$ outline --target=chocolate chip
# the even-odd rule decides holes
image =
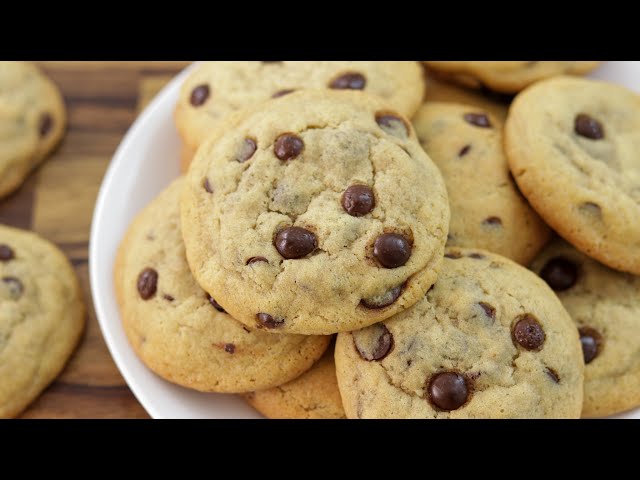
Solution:
[[[163,297],[166,300],[170,302],[172,302],[176,299],[174,297],[168,294],[164,294]]]
[[[380,113],[376,115],[376,121],[377,123],[383,131],[391,135],[401,138],[405,138],[409,136],[409,129],[406,123],[400,116],[393,114],[388,114]]]
[[[481,222],[485,225],[496,226],[500,226],[502,225],[502,221],[499,217],[493,216],[487,218]]]
[[[212,296],[207,293],[206,292],[206,297],[210,304],[218,311],[222,313],[226,313],[226,312],[223,308],[223,307],[218,304]]]
[[[158,275],[157,271],[151,268],[146,268],[139,274],[137,282],[137,288],[141,298],[144,300],[148,300],[154,296],[156,292],[158,279]]]
[[[228,343],[224,345],[224,349],[226,353],[233,354],[235,351],[235,345],[230,343]]]
[[[342,89],[363,90],[366,84],[366,80],[365,76],[360,73],[356,72],[347,72],[337,77],[330,82],[329,88],[334,89]]]
[[[604,138],[604,130],[602,124],[597,120],[584,113],[580,113],[575,117],[574,124],[574,130],[576,134],[587,138],[596,140]]]
[[[2,277],[2,281],[8,291],[9,297],[14,300],[18,300],[22,296],[24,289],[22,282],[18,278],[10,276]]]
[[[284,325],[284,320],[275,318],[273,316],[266,313],[257,313],[256,317],[260,325],[269,329],[279,328]]]
[[[404,284],[389,290],[380,295],[372,297],[366,299],[362,299],[360,303],[366,308],[371,309],[378,309],[386,307],[394,303],[400,296],[402,292]]]
[[[590,327],[583,327],[579,329],[580,339],[582,347],[584,360],[585,364],[588,364],[598,356],[602,348],[603,340],[602,335],[596,330]]]
[[[289,133],[285,133],[278,137],[274,145],[274,153],[278,159],[285,161],[295,158],[300,155],[304,147],[304,143],[302,139],[296,135]]]
[[[14,252],[12,248],[5,244],[0,244],[0,261],[5,262],[7,262],[15,258],[15,256]]]
[[[342,206],[347,213],[352,216],[359,217],[367,214],[375,207],[375,199],[373,191],[369,186],[356,184],[347,188],[342,197]]]
[[[43,113],[40,118],[39,123],[39,133],[41,137],[45,137],[50,131],[53,125],[53,119],[51,115],[47,113]]]
[[[557,384],[561,383],[560,382],[560,380],[559,376],[556,371],[548,367],[547,367],[545,371],[546,374]]]
[[[268,261],[265,257],[261,256],[250,257],[246,262],[246,265],[248,265],[259,262],[264,262],[268,263]]]
[[[317,240],[315,234],[303,228],[297,227],[287,227],[277,233],[274,242],[274,246],[285,259],[299,259],[309,254],[315,250],[317,246]]]
[[[447,251],[444,255],[445,258],[454,259],[459,259],[463,258],[463,256],[461,252],[457,251],[449,251],[448,253]]]
[[[295,91],[294,89],[284,89],[276,92],[272,95],[272,98],[278,98],[289,94]]]
[[[253,156],[257,149],[256,141],[250,138],[246,138],[242,144],[236,160],[240,163],[246,162],[248,160]]]
[[[496,309],[491,304],[484,302],[478,302],[478,305],[483,309],[485,313],[490,319],[494,320],[496,315]]]
[[[578,274],[578,268],[576,264],[567,258],[561,257],[556,257],[549,260],[540,271],[540,277],[555,291],[564,291],[574,286],[577,280]]]
[[[203,181],[203,186],[205,190],[209,193],[213,193],[213,189],[207,177]]]
[[[458,156],[458,157],[462,157],[464,156],[470,151],[471,147],[470,145],[466,145],[459,151]]]
[[[203,84],[194,88],[191,93],[190,100],[191,106],[198,107],[204,104],[207,100],[210,94],[210,89],[207,84]]]
[[[545,340],[545,334],[543,328],[533,315],[529,314],[525,314],[518,317],[517,322],[514,326],[512,332],[514,340],[521,346],[527,350],[537,351],[541,349]]]
[[[464,120],[470,124],[478,127],[485,128],[491,128],[492,126],[490,121],[487,115],[483,113],[465,113],[464,116]]]
[[[443,372],[435,374],[429,381],[427,391],[429,401],[438,409],[446,411],[456,410],[466,403],[469,397],[469,388],[466,380],[463,376],[456,372],[451,371],[449,372]]]
[[[392,351],[394,344],[393,336],[386,326],[382,322],[360,330],[353,332],[353,336],[354,346],[362,359],[368,361],[378,361],[383,359]]]
[[[389,233],[378,236],[374,243],[373,255],[382,266],[386,268],[396,268],[405,265],[411,255],[412,247],[408,240],[402,235],[394,233]]]
[[[469,258],[478,259],[484,259],[485,257],[485,256],[479,253],[478,253],[475,252],[468,255]]]

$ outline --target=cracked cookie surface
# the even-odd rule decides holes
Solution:
[[[247,107],[252,107],[269,99],[302,89],[343,89],[362,90],[382,97],[398,112],[409,117],[419,108],[424,92],[424,82],[420,65],[416,62],[388,61],[274,61],[270,62],[248,61],[217,61],[203,63],[188,77],[181,89],[175,112],[176,125],[185,143],[194,150],[202,143],[210,130],[231,113]]]
[[[143,362],[157,374],[174,383],[202,391],[237,393],[275,386],[290,381],[310,368],[326,349],[330,341],[329,337],[293,335],[276,335],[249,329],[229,316],[217,302],[216,290],[203,291],[197,284],[189,271],[180,230],[179,199],[184,182],[182,178],[175,181],[143,210],[132,223],[118,251],[115,272],[115,285],[124,327],[130,342]]]
[[[640,277],[612,270],[579,252],[562,240],[557,240],[544,249],[530,267],[543,278],[556,293],[579,329],[585,363],[585,373],[583,417],[600,417],[628,410],[640,405]]]
[[[279,333],[329,334],[370,325],[398,313],[415,303],[435,281],[437,268],[441,262],[449,221],[449,210],[445,186],[440,173],[418,143],[410,123],[380,99],[362,92],[327,91],[296,91],[225,123],[199,150],[188,173],[182,201],[183,232],[189,264],[199,284],[219,295],[218,302],[235,318],[252,327],[260,327]]]
[[[357,331],[338,334],[335,357],[338,382],[347,418],[578,418],[582,407],[583,363],[579,336],[571,319],[551,289],[533,273],[506,258],[482,250],[449,248],[436,283],[424,298],[411,308],[384,322]]]
[[[423,105],[414,118],[413,123],[418,138],[426,152],[439,168],[447,187],[451,211],[451,218],[447,246],[470,247],[485,249],[507,257],[526,266],[550,238],[550,230],[521,195],[510,174],[502,143],[503,124],[500,119],[474,106],[449,103],[434,102]]]
[[[519,95],[512,104],[505,127],[505,149],[511,170],[521,191],[544,220],[566,240],[587,255],[614,269],[640,274],[640,158],[637,153],[640,149],[640,96],[620,86],[598,81],[568,77],[558,77],[537,83]]]
[[[69,261],[57,247],[46,240],[30,232],[0,225],[0,418],[14,417],[27,407],[61,372],[79,340],[83,330],[85,311],[78,279]]]
[[[0,65],[0,198],[9,194],[19,187],[33,168],[43,161],[56,146],[62,137],[65,129],[66,117],[65,108],[60,92],[50,79],[40,72],[36,66],[26,62],[2,61]]]
[[[428,67],[448,75],[453,80],[472,87],[479,87],[484,86],[496,91],[506,93],[517,93],[534,82],[558,75],[580,75],[585,74],[599,66],[600,61],[425,61]]]
[[[334,355],[334,349],[332,345],[320,360],[309,370],[293,381],[271,389],[253,392],[244,396],[247,402],[266,417],[278,419],[340,419],[345,417],[336,377]]]

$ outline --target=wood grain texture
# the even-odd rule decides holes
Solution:
[[[20,189],[8,198],[0,202],[0,223],[33,230],[57,244],[70,258],[80,278],[88,311],[87,328],[78,348],[61,375],[23,414],[23,418],[149,418],[130,390],[115,365],[102,338],[91,300],[88,265],[88,241],[94,205],[102,178],[113,154],[127,130],[139,112],[171,78],[190,62],[39,62],[41,67],[61,89],[69,113],[69,126],[62,144],[48,160],[34,172]]]

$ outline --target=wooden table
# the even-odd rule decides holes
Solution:
[[[96,319],[90,292],[88,265],[88,241],[94,205],[101,181],[112,156],[123,136],[141,109],[169,79],[189,62],[39,62],[40,66],[59,86],[65,98],[69,120],[69,128],[60,147],[25,183],[14,195],[0,202],[0,223],[32,230],[57,244],[70,258],[81,281],[88,310],[87,327],[80,345],[62,374],[22,415],[26,418],[148,418],[147,414],[130,391],[108,352]]]

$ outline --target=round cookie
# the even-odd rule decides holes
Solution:
[[[536,84],[521,93],[513,102],[505,127],[505,149],[511,170],[522,192],[542,218],[566,240],[587,255],[614,269],[640,274],[640,158],[637,154],[640,149],[640,96],[622,87],[598,81],[569,77],[557,77]]]
[[[115,285],[125,331],[138,356],[149,368],[162,377],[176,384],[202,391],[237,393],[272,387],[289,381],[308,370],[327,348],[331,338],[297,335],[272,335],[263,331],[250,330],[229,316],[216,301],[217,297],[214,290],[209,291],[213,297],[206,293],[197,285],[190,272],[186,260],[180,230],[179,197],[184,181],[180,179],[175,181],[143,210],[131,225],[118,251],[115,269]]]
[[[437,269],[441,262],[450,218],[445,185],[437,169],[419,145],[409,122],[377,97],[360,92],[306,90],[282,97],[225,123],[199,149],[188,174],[182,202],[183,231],[189,264],[200,286],[217,294],[216,300],[238,321],[275,332],[325,335],[360,328],[388,318],[414,304],[435,281]]]
[[[410,309],[384,322],[357,331],[338,334],[335,357],[338,382],[347,418],[579,418],[582,406],[584,368],[579,337],[572,320],[552,290],[533,273],[506,258],[482,250],[468,249],[448,249],[436,283],[426,296]]]
[[[465,85],[478,88],[484,86],[496,91],[506,93],[517,93],[534,82],[558,75],[584,75],[599,66],[600,61],[426,61],[428,67],[447,75],[450,79],[461,83]]]
[[[33,233],[0,225],[0,418],[12,418],[19,414],[60,374],[75,348],[83,331],[85,320],[85,310],[78,280],[70,263],[62,252],[54,245]]]
[[[182,86],[175,112],[175,122],[182,138],[192,150],[196,150],[212,129],[230,113],[300,89],[340,89],[363,90],[380,96],[387,100],[393,109],[409,117],[419,108],[424,92],[424,80],[419,62],[385,61],[274,61],[270,62],[248,61],[216,61],[203,63],[190,75]]]
[[[475,106],[434,102],[423,105],[414,118],[413,124],[422,146],[440,170],[447,186],[451,211],[451,220],[447,245],[485,249],[504,256],[524,265],[529,263],[550,238],[550,230],[521,195],[510,174],[502,143],[503,124],[500,119]]]
[[[586,417],[602,417],[640,406],[640,277],[612,270],[582,254],[561,240],[557,240],[544,249],[532,265],[532,269],[542,277],[556,293],[578,327],[581,338],[585,363],[584,401],[582,415]]]
[[[296,379],[288,383],[271,389],[253,392],[244,396],[247,402],[253,407],[268,418],[281,419],[341,419],[345,417],[336,377],[334,355],[334,349],[332,346],[317,363],[308,371]]]
[[[0,198],[8,195],[20,186],[32,169],[42,162],[60,141],[65,130],[66,116],[63,100],[58,88],[32,64],[24,62],[4,61],[0,63]]]

